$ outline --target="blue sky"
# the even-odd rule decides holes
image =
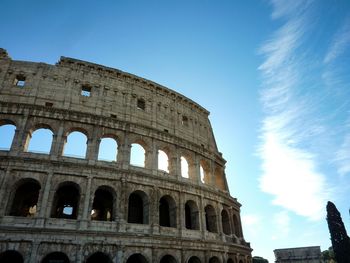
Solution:
[[[242,204],[242,217],[245,237],[254,250],[253,255],[263,256],[273,262],[273,249],[291,247],[321,245],[322,251],[330,246],[325,210],[327,200],[332,200],[341,212],[346,226],[350,232],[349,199],[350,169],[350,2],[346,0],[300,1],[296,0],[202,1],[197,0],[177,1],[73,1],[6,1],[2,2],[2,14],[0,18],[0,46],[7,49],[12,59],[56,63],[60,56],[72,57],[120,69],[154,81],[177,91],[199,103],[211,112],[210,117],[219,149],[227,161],[226,174],[232,196],[237,197]]]

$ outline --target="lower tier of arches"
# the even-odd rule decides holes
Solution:
[[[91,233],[55,232],[43,233],[38,229],[31,232],[25,232],[20,229],[0,229],[6,238],[0,238],[0,262],[23,263],[36,262],[41,263],[54,262],[71,263],[69,262],[104,263],[210,263],[251,263],[251,250],[243,247],[198,241],[188,241],[184,240],[155,238],[151,239],[134,235],[121,238],[117,237],[105,236],[99,232]]]

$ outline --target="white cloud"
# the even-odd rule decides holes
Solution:
[[[328,50],[327,54],[325,55],[324,62],[326,64],[330,63],[336,59],[341,55],[343,54],[343,53],[350,44],[350,18],[348,18],[343,25],[335,35],[334,39],[333,39],[329,49]]]
[[[279,1],[273,1],[275,9],[273,14],[274,18],[287,17],[286,22],[260,50],[266,59],[259,68],[263,78],[263,89],[261,93],[261,98],[266,114],[262,124],[261,135],[261,144],[258,150],[258,154],[262,160],[262,175],[260,179],[260,189],[274,196],[273,203],[310,219],[317,220],[323,217],[324,204],[328,197],[324,175],[319,172],[317,168],[316,156],[310,150],[303,146],[315,131],[323,130],[323,128],[315,124],[315,119],[310,117],[312,110],[312,99],[305,96],[301,97],[298,93],[298,88],[304,76],[302,71],[305,63],[302,59],[299,48],[307,31],[305,26],[307,19],[306,11],[311,1],[297,1],[293,3],[283,4]],[[275,217],[282,222],[288,222],[286,212]]]

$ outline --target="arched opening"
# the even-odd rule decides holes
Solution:
[[[111,162],[112,161],[116,161],[117,159],[117,151],[118,147],[117,142],[115,139],[111,138],[102,138],[99,147],[98,160],[107,161]]]
[[[233,215],[234,232],[234,233],[237,237],[241,237],[242,236],[240,230],[240,225],[239,223],[236,215]]]
[[[160,263],[177,263],[176,259],[172,256],[170,255],[166,255],[161,258]]]
[[[137,143],[133,143],[132,145],[131,143],[131,151],[130,160],[130,164],[134,166],[145,167],[145,150],[141,145]]]
[[[181,176],[185,178],[189,178],[189,165],[187,159],[183,156],[181,156]]]
[[[227,261],[227,263],[234,263],[233,259],[229,258]]]
[[[129,257],[126,262],[127,263],[148,263],[146,259],[143,255],[138,253],[139,254],[134,254]]]
[[[88,260],[87,258],[86,263],[112,263],[112,261],[108,255],[102,252],[97,252],[88,257]]]
[[[186,202],[185,207],[185,227],[188,229],[195,230],[199,230],[199,213],[198,208],[195,202],[191,200],[190,200]]]
[[[11,208],[10,213],[11,217],[12,216],[31,217],[35,215],[37,208],[39,193],[41,187],[39,183],[32,179],[28,180],[24,180],[16,189]]]
[[[18,252],[14,250],[8,250],[1,253],[0,254],[0,262],[5,263],[23,263],[24,261],[22,255]]]
[[[6,121],[4,125],[2,122],[4,121],[0,121],[0,150],[4,150],[6,151],[10,150],[14,137],[16,129],[16,126],[12,124],[7,124]]]
[[[52,142],[53,137],[53,133],[50,129],[46,128],[41,128],[36,130],[31,134],[32,135],[28,134],[29,145],[27,151],[30,152],[48,154],[50,153]]]
[[[64,151],[63,155],[69,157],[81,158],[85,158],[86,157],[87,143],[87,137],[84,133],[77,131],[72,131],[67,137],[67,141],[64,146]]]
[[[41,262],[42,263],[70,263],[70,261],[66,254],[65,254],[62,252],[52,252],[45,256]]]
[[[207,205],[205,208],[205,212],[206,228],[208,232],[217,232],[217,221],[215,209],[210,205]]]
[[[221,218],[222,222],[223,232],[224,234],[229,235],[231,234],[230,222],[228,213],[224,208],[221,213]]]
[[[114,199],[112,194],[109,190],[102,188],[100,188],[95,191],[94,199],[92,207],[91,216],[91,220],[108,221],[112,221],[113,219],[113,209]]]
[[[158,170],[161,170],[166,172],[169,173],[169,160],[168,156],[164,151],[160,150],[158,150]]]
[[[189,257],[188,263],[201,263],[200,259],[198,257],[194,256],[193,255],[190,259]]]
[[[161,198],[159,202],[159,222],[160,226],[169,227],[176,227],[176,206],[175,202],[173,198],[167,195]]]
[[[75,219],[77,218],[79,201],[80,197],[80,194],[78,186],[72,183],[68,183],[63,185],[59,187],[55,194],[52,211],[51,217],[56,218],[60,218]]]
[[[212,257],[211,257],[209,261],[209,263],[220,263],[220,259],[219,261],[218,257],[214,257],[216,256]]]
[[[207,184],[211,183],[210,182],[210,168],[209,163],[205,160],[201,160],[200,163],[200,174],[201,182]]]
[[[149,207],[147,195],[144,192],[140,191],[136,191],[132,193],[131,193],[129,197],[128,206],[128,223],[144,224],[148,224],[149,212]]]

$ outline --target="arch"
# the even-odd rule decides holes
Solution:
[[[45,256],[41,262],[42,263],[50,263],[54,262],[65,263],[70,263],[70,261],[68,257],[65,253],[61,252],[51,252]]]
[[[222,223],[223,233],[227,235],[230,235],[231,233],[230,221],[228,211],[227,213],[226,209],[223,209],[221,213],[221,219]]]
[[[126,262],[127,263],[148,263],[147,259],[141,254],[139,253],[135,254],[134,254],[129,257]]]
[[[212,205],[207,205],[205,208],[205,212],[206,230],[209,232],[217,232],[217,219],[215,210]]]
[[[109,189],[109,187],[100,187],[95,191],[91,214],[91,220],[107,221],[111,221],[115,218],[113,218],[114,214],[114,199],[113,190]]]
[[[10,150],[12,145],[16,129],[16,127],[12,121],[4,120],[0,120],[0,150],[6,150],[6,151]]]
[[[174,200],[171,196],[167,195],[165,195],[160,199],[159,204],[159,224],[160,226],[169,227],[176,227],[176,204]]]
[[[236,215],[233,215],[233,221],[234,229],[234,233],[237,237],[241,237],[242,236],[241,233],[240,228],[241,230],[240,225],[238,221],[238,219]]]
[[[220,261],[218,257],[214,256],[209,259],[209,263],[220,263]]]
[[[111,137],[105,137],[101,139],[99,146],[98,160],[107,161],[115,161],[117,160],[118,144],[117,140]]]
[[[190,263],[201,263],[200,259],[198,257],[194,256],[192,256],[192,258],[191,256],[187,262]]]
[[[22,256],[18,251],[14,250],[7,250],[1,253],[0,254],[0,262],[5,263],[23,263],[24,261],[23,257]]]
[[[183,156],[181,156],[181,176],[184,178],[189,178],[189,164],[187,158]]]
[[[145,156],[146,152],[144,147],[141,144],[137,143],[132,143],[131,146],[130,160],[130,164],[134,166],[145,167]]]
[[[128,206],[128,223],[144,224],[148,224],[149,222],[149,204],[147,195],[143,192],[138,190],[136,191],[135,191],[129,195]]]
[[[87,146],[87,142],[88,142],[86,134],[79,130],[73,130],[68,134],[66,142],[64,146],[63,155],[69,157],[81,158],[85,159],[86,158]]]
[[[24,151],[39,153],[49,154],[51,149],[53,137],[53,133],[51,129],[49,128],[39,128],[28,134],[27,142],[28,146],[28,148]]]
[[[55,218],[59,218],[76,219],[78,214],[78,210],[80,198],[80,190],[78,185],[74,183],[70,182],[65,182],[59,186],[55,193],[53,204],[52,208],[51,217]]]
[[[37,209],[37,205],[40,191],[41,187],[39,182],[33,179],[22,179],[17,185],[13,199],[10,211],[10,215],[12,216],[31,217],[35,215]]]
[[[166,172],[169,173],[169,160],[168,156],[166,152],[162,150],[158,150],[158,170],[161,170]]]
[[[197,205],[194,201],[190,200],[186,202],[185,207],[185,227],[188,229],[195,230],[199,230],[199,213]]]
[[[209,163],[205,160],[201,159],[203,160],[200,160],[200,174],[201,182],[207,184],[211,183],[210,182],[210,167]]]
[[[166,255],[162,257],[160,261],[160,263],[177,263],[177,261],[173,256],[169,255]]]
[[[228,258],[227,263],[234,263],[234,260],[232,258]]]
[[[112,263],[112,261],[108,255],[102,252],[95,252],[87,258],[86,263]]]

